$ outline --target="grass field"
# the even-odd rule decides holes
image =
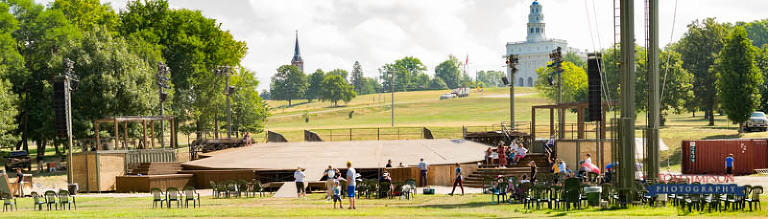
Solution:
[[[202,208],[177,209],[174,202],[172,209],[152,209],[152,198],[99,198],[81,197],[77,198],[78,210],[58,211],[33,211],[32,198],[18,199],[19,211],[0,213],[3,218],[88,218],[133,217],[149,218],[158,217],[329,217],[355,217],[362,216],[385,217],[486,217],[553,217],[557,216],[580,217],[641,217],[660,216],[664,217],[681,216],[768,217],[768,211],[737,212],[690,213],[684,210],[670,206],[666,207],[651,207],[643,206],[624,209],[601,210],[596,208],[568,211],[547,209],[546,204],[539,210],[527,210],[520,204],[491,204],[490,195],[475,194],[463,196],[434,195],[430,196],[418,195],[414,200],[386,199],[358,199],[356,210],[342,209],[332,209],[332,203],[324,201],[322,194],[313,194],[306,200],[279,198],[249,198],[215,199],[203,197]],[[349,204],[345,198],[345,208]]]
[[[509,121],[508,88],[488,88],[482,93],[472,92],[470,97],[445,100],[439,100],[439,95],[449,90],[437,91],[395,92],[395,127],[426,127],[437,133],[438,137],[461,138],[461,127],[498,124],[503,121]],[[273,116],[268,119],[267,129],[281,133],[290,141],[303,141],[303,130],[374,127],[391,127],[390,94],[373,94],[360,96],[346,105],[339,107],[331,107],[329,102],[318,102],[308,103],[304,100],[293,100],[294,106],[287,107],[287,101],[267,101],[273,108]],[[715,116],[715,126],[707,126],[708,122],[702,118],[703,113],[699,112],[695,118],[689,113],[668,115],[666,125],[660,131],[661,138],[670,147],[669,151],[661,153],[662,168],[666,168],[668,160],[672,170],[679,169],[680,157],[679,147],[682,140],[747,138],[768,138],[768,132],[761,132],[738,134],[736,125],[728,121],[725,116]],[[534,88],[516,88],[515,109],[516,122],[531,122],[531,106],[553,103],[539,95]],[[549,112],[545,110],[538,110],[536,114],[537,124],[537,132],[548,132]],[[645,113],[638,113],[636,124],[638,128],[645,126]],[[576,123],[576,113],[569,112],[566,116],[567,123]],[[637,137],[642,137],[642,131],[638,130]],[[608,119],[613,118],[613,113],[609,112]],[[305,121],[305,115],[309,115],[309,122]],[[352,118],[348,115],[354,110]],[[571,129],[569,124],[566,130]]]

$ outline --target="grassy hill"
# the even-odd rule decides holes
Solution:
[[[490,88],[481,93],[473,90],[469,97],[444,100],[439,100],[440,95],[449,92],[448,90],[435,91],[395,92],[395,127],[427,127],[438,133],[438,137],[460,137],[461,126],[481,126],[498,124],[502,121],[509,121],[509,90],[505,88]],[[371,94],[360,96],[343,106],[333,107],[327,102],[316,102],[309,103],[305,100],[294,100],[291,107],[287,107],[287,101],[267,101],[273,108],[272,115],[267,122],[267,129],[282,133],[290,141],[303,141],[303,130],[379,127],[391,127],[391,94]],[[676,115],[668,115],[666,125],[660,132],[661,138],[670,148],[670,152],[662,152],[662,161],[668,157],[673,165],[679,163],[679,149],[681,140],[736,138],[768,138],[768,132],[748,133],[740,135],[736,132],[737,125],[731,123],[723,116],[716,116],[715,126],[707,126],[707,121],[702,118],[703,113],[697,113],[697,117],[692,117],[691,113]],[[553,103],[540,95],[532,88],[516,88],[515,121],[524,122],[531,122],[531,106]],[[549,120],[549,111],[539,110],[536,115],[537,119],[537,130],[546,132]],[[645,126],[645,114],[639,113],[637,119],[638,128]],[[568,113],[566,119],[568,123],[576,123],[576,113]],[[642,137],[641,131],[637,130],[637,137]],[[309,122],[305,121],[305,115],[309,115]],[[352,118],[348,118],[351,111],[354,111]],[[609,112],[609,120],[614,114]]]

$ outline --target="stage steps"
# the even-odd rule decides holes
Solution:
[[[490,178],[495,179],[498,175],[502,175],[506,177],[511,176],[516,176],[519,180],[524,175],[530,175],[530,169],[527,165],[530,161],[534,161],[538,166],[537,172],[540,173],[549,172],[548,161],[547,155],[537,153],[535,154],[530,154],[515,165],[511,165],[505,168],[499,168],[495,165],[488,166],[484,164],[472,173],[469,174],[464,180],[464,186],[469,187],[476,187],[478,188],[483,187],[483,182],[485,178]]]
[[[181,163],[140,163],[136,168],[132,170],[130,175],[139,175],[137,174],[146,175],[157,175],[176,174],[182,170]]]

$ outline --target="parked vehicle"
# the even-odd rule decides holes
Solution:
[[[31,171],[31,160],[29,154],[25,151],[12,151],[6,156],[5,161],[5,167],[6,171],[11,172],[15,172],[16,167],[17,168],[25,168],[28,170],[26,171]]]
[[[451,93],[447,93],[445,94],[444,94],[440,96],[440,100],[447,99],[452,99],[457,97],[455,94]]]
[[[756,111],[758,112],[753,112],[750,116],[749,120],[746,121],[745,130],[748,131],[764,131],[768,130],[768,118],[766,118],[766,114],[762,112]]]

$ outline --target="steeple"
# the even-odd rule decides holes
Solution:
[[[299,69],[300,70],[303,72],[303,60],[300,53],[298,37],[298,31],[296,31],[295,48],[294,55],[291,61],[291,65],[297,66]]]
[[[545,29],[544,17],[541,4],[539,4],[537,0],[535,0],[530,7],[529,20],[527,26],[527,42],[534,42],[539,41],[546,40]]]

